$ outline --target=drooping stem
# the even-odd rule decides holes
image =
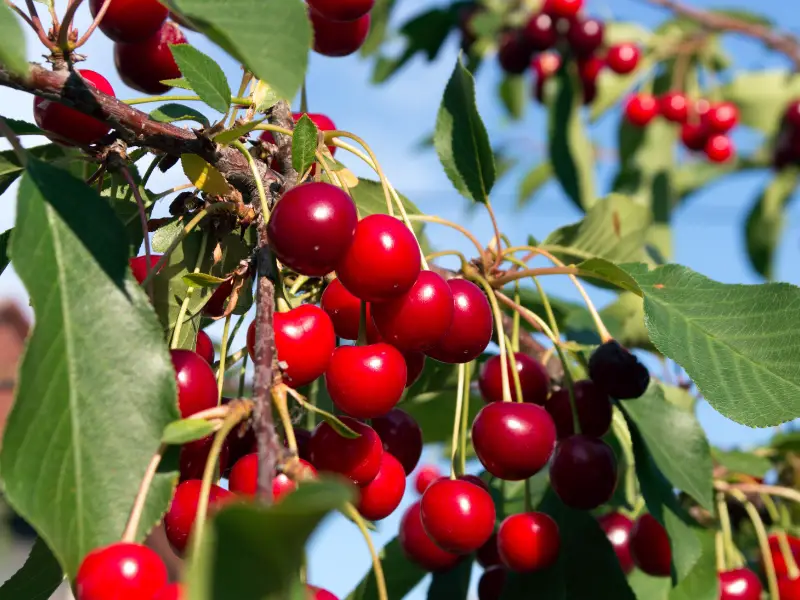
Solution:
[[[768,584],[769,593],[772,600],[778,600],[779,596],[777,577],[765,527],[758,511],[742,492],[737,489],[731,489],[728,493],[743,504],[750,518],[756,533],[763,562],[764,562],[765,572]]]
[[[223,333],[221,341],[220,356],[220,361],[218,373],[218,401],[221,403],[225,378],[226,364],[225,364],[227,356],[226,355],[228,347],[231,316],[230,314],[226,316],[223,329]]]
[[[559,356],[563,366],[564,382],[567,388],[570,407],[572,413],[573,427],[575,434],[581,434],[581,427],[579,414],[575,394],[574,380],[570,371],[566,356],[560,344],[556,343],[554,347]]]
[[[239,150],[246,159],[251,169],[255,181],[260,203],[262,213],[264,221],[268,221],[270,213],[267,201],[262,179],[252,155],[247,149],[241,141],[235,140],[231,145]]]
[[[459,437],[462,421],[462,409],[464,402],[464,396],[465,365],[462,363],[458,365],[456,400],[456,404],[454,412],[454,421],[452,435],[451,458],[451,479],[455,479],[463,473],[456,461],[460,446],[459,441]]]
[[[241,348],[234,353],[226,356],[224,361],[225,369],[229,369],[236,364],[239,360],[246,359],[248,354],[248,350],[246,346]],[[223,365],[223,361],[221,356],[220,361],[216,362],[214,366],[218,369]],[[233,334],[229,337],[232,339],[236,336]]]
[[[357,344],[360,346],[364,346],[368,344],[368,337],[367,333],[368,329],[368,305],[366,301],[360,301],[360,310],[359,327]]]
[[[517,369],[517,364],[514,349],[510,339],[507,335],[505,339],[506,344],[510,370],[514,386],[516,401],[519,402],[523,402],[523,398],[519,372]]]
[[[273,403],[277,410],[284,432],[289,450],[295,455],[299,452],[288,408],[287,397],[287,386],[283,384],[273,389],[272,393]]]
[[[388,181],[376,157],[371,149],[364,140],[354,134],[348,132],[335,130],[335,131],[325,132],[326,142],[329,139],[334,140],[338,137],[343,137],[351,139],[363,147],[369,156],[380,179],[384,193],[387,205],[387,212],[394,217],[393,203],[393,199],[388,185]]]
[[[781,530],[777,535],[782,556],[787,566],[787,574],[790,580],[797,579],[800,575],[800,569],[799,569],[793,553],[791,550],[786,532]]]
[[[408,215],[409,221],[420,221],[441,224],[449,227],[458,231],[468,238],[475,247],[480,256],[484,256],[484,250],[475,236],[465,228],[451,221],[437,217],[428,215],[415,215]]]
[[[518,311],[514,311],[512,319],[512,347],[514,352],[519,352],[520,326],[520,315]],[[515,289],[514,302],[517,304],[521,304],[519,282],[515,282]]]
[[[726,482],[714,480],[714,488],[721,491],[730,492],[734,490],[746,493],[764,493],[773,496],[782,497],[800,504],[800,491],[785,487],[751,483],[730,484]]]
[[[503,397],[503,402],[511,402],[512,398],[511,393],[508,369],[508,358],[505,341],[505,332],[502,323],[502,315],[494,291],[486,280],[480,277],[476,279],[484,289],[491,305],[497,334],[501,367],[501,378]]]
[[[618,408],[614,407],[612,415],[612,431],[621,445],[626,464],[625,487],[625,495],[627,504],[633,508],[635,505],[637,497],[637,481],[635,471],[635,461],[632,446],[632,442],[627,423],[621,412]]]
[[[189,286],[180,308],[176,322],[171,345],[171,349],[177,348],[180,342],[180,335],[185,317],[188,310],[189,303],[193,295],[195,287]],[[206,248],[207,242],[208,234],[204,233],[202,238],[196,263],[193,273],[197,273],[200,271]]]
[[[724,493],[717,493],[717,509],[723,541],[724,556],[723,565],[723,570],[727,570],[733,568],[737,561],[735,551],[735,547],[732,534],[729,512],[725,500]]]
[[[42,43],[51,51],[56,50],[58,46],[50,40],[44,27],[38,15],[35,5],[34,0],[26,0],[26,4],[30,17],[30,22],[32,25],[34,30]],[[54,20],[54,27],[57,27],[57,20]]]
[[[533,509],[530,485],[530,480],[525,478],[524,483],[524,508],[525,512],[531,512]]]
[[[460,443],[460,463],[459,467],[461,473],[466,472],[467,440],[467,434],[469,427],[470,388],[471,375],[474,361],[464,364],[465,374],[463,385],[463,393],[464,399],[462,403],[461,418]]]
[[[497,253],[494,262],[494,266],[497,267],[500,263],[502,259],[502,237],[494,211],[488,198],[487,197],[484,203],[490,218],[494,232],[494,238],[497,248]]]
[[[520,304],[516,303],[500,291],[495,290],[494,293],[499,300],[520,314],[522,318],[535,328],[540,331],[552,342],[554,346],[557,346],[559,341],[551,329],[540,317],[530,310]]]
[[[105,1],[87,30],[78,40],[73,46],[73,50],[83,46],[88,40],[104,17],[110,5],[112,0],[105,0]]]
[[[717,572],[720,573],[726,571],[725,560],[725,546],[724,537],[721,531],[717,531],[715,537],[716,565]]]
[[[129,187],[132,192],[137,204],[142,229],[146,260],[148,284],[147,291],[152,304],[154,298],[154,290],[152,277],[150,277],[151,270],[151,252],[146,210],[145,204],[138,188],[127,166],[123,165],[121,169],[122,174]]]
[[[124,531],[122,537],[122,542],[134,542],[136,537],[148,492],[158,469],[161,460],[166,449],[166,445],[161,445],[150,461],[146,470],[133,504],[132,510]]]
[[[389,600],[386,584],[381,561],[372,541],[370,534],[362,517],[352,504],[347,503],[342,512],[355,523],[364,538],[369,550],[372,559],[373,569],[377,586],[378,596],[379,600]]]

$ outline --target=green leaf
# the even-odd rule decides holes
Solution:
[[[740,113],[740,124],[760,130],[766,134],[774,134],[778,129],[782,114],[789,103],[800,94],[800,76],[782,70],[738,71],[729,82],[718,90],[719,98],[736,103]]]
[[[24,170],[14,149],[0,152],[0,194],[6,191],[21,175]],[[46,144],[41,146],[37,146],[27,150],[28,153],[46,162],[53,161],[64,157],[64,148],[56,144]]]
[[[189,286],[196,287],[202,287],[215,288],[225,281],[226,279],[203,273],[189,273],[183,277],[183,281]]]
[[[30,66],[26,58],[26,39],[18,18],[5,3],[0,6],[0,38],[4,41],[0,46],[0,64],[4,65],[8,70],[18,75],[27,75]]]
[[[315,155],[318,145],[318,129],[307,115],[303,114],[301,118],[295,126],[294,133],[292,140],[292,164],[294,168],[298,173],[303,174],[315,161]]]
[[[462,560],[456,565],[447,571],[434,573],[427,594],[428,600],[439,600],[443,598],[450,600],[467,600],[472,572],[473,562],[470,560]]]
[[[0,589],[0,600],[42,599],[49,598],[61,584],[64,578],[60,565],[50,550],[41,538],[37,538],[25,563],[17,572],[4,582]]]
[[[5,117],[6,122],[17,135],[43,135],[44,133],[37,125],[21,120]]]
[[[37,321],[23,357],[15,402],[5,430],[0,461],[7,499],[17,512],[30,523],[49,546],[70,578],[87,552],[119,539],[144,473],[160,443],[162,430],[178,416],[174,370],[151,306],[129,272],[127,235],[108,204],[84,183],[65,172],[31,157],[20,187],[12,250],[16,270],[30,295]],[[148,497],[140,529],[142,536],[165,511],[174,485],[175,472],[157,475]]]
[[[529,101],[529,85],[527,80],[524,76],[518,75],[506,74],[501,81],[498,92],[498,94],[507,113],[512,120],[519,120],[524,116],[527,105]]]
[[[394,538],[379,552],[386,581],[387,591],[389,598],[403,598],[428,574],[425,570],[408,560],[404,555],[398,539]],[[374,572],[372,568],[344,600],[374,600],[378,598],[377,584]]]
[[[207,117],[195,109],[178,103],[170,103],[160,106],[149,113],[152,119],[160,122],[169,123],[188,120],[197,122],[206,127],[210,127],[210,123]]]
[[[110,205],[125,228],[128,237],[130,254],[137,254],[144,239],[138,205],[125,178],[120,173],[114,173],[107,177],[101,196],[107,199]],[[145,205],[145,215],[149,218],[154,204],[149,198],[148,192],[139,185],[139,191]],[[135,168],[131,168],[130,171],[135,182],[140,184],[140,178]]]
[[[668,600],[717,600],[719,592],[719,579],[717,571],[717,563],[715,537],[715,530],[699,530],[694,533],[699,539],[702,553],[696,564],[683,580],[669,593]]]
[[[240,62],[258,78],[266,82],[283,99],[293,99],[302,85],[307,68],[309,51],[312,45],[312,31],[305,4],[300,0],[213,0],[170,0],[170,5],[180,13],[187,16],[198,29]]]
[[[227,111],[231,101],[231,91],[224,73],[216,61],[189,44],[170,45],[171,52],[182,74],[192,88],[208,106],[222,113]]]
[[[541,188],[545,184],[554,176],[554,170],[552,165],[549,161],[538,164],[530,169],[521,182],[518,194],[517,202],[517,206],[521,208],[525,206],[531,202],[536,194]]]
[[[172,445],[181,445],[201,439],[211,435],[214,431],[214,426],[210,421],[203,419],[195,419],[189,418],[175,421],[167,425],[163,432],[162,439],[162,443]]]
[[[171,87],[175,87],[191,91],[194,91],[189,83],[186,79],[182,77],[182,78],[171,79],[161,80],[161,84],[162,83]]]
[[[593,276],[600,281],[604,281],[612,284],[622,289],[633,293],[642,296],[642,292],[634,278],[623,268],[607,260],[599,258],[594,258],[579,263],[578,268],[582,271],[582,276],[587,277]]]
[[[712,453],[714,460],[729,471],[733,473],[749,475],[755,477],[764,478],[773,466],[769,459],[749,452],[737,451],[723,451],[715,448]]]
[[[174,240],[183,230],[185,224],[181,218],[177,218],[162,226],[154,233],[151,244],[152,251],[162,253],[166,251]]]
[[[370,12],[371,19],[370,24],[370,29],[366,40],[359,51],[361,57],[367,57],[372,55],[378,51],[385,39],[391,13],[396,3],[396,0],[377,0]]]
[[[217,143],[227,145],[243,136],[247,135],[262,123],[264,122],[265,118],[257,120],[252,120],[248,122],[237,125],[229,129],[220,132],[213,136],[213,140]]]
[[[628,581],[638,600],[667,600],[671,587],[671,582],[669,578],[665,577],[654,577],[646,574],[638,569],[635,569],[629,576]]]
[[[594,122],[604,115],[630,93],[634,87],[654,67],[654,61],[646,55],[641,58],[634,71],[624,75],[617,74],[609,69],[603,69],[600,73],[597,80],[597,96],[591,105],[590,120]]]
[[[0,234],[0,274],[2,274],[10,262],[9,251],[8,251],[12,233],[14,228],[12,228]]]
[[[494,158],[486,129],[477,109],[473,75],[465,68],[460,55],[444,93],[437,119],[434,142],[437,153],[447,175],[458,191],[467,198],[477,202],[487,202],[496,177]]]

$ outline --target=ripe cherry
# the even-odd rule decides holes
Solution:
[[[533,358],[525,354],[517,352],[514,356],[522,394],[522,401],[543,405],[547,399],[550,382],[549,374],[543,365]],[[479,386],[484,402],[499,402],[503,400],[502,385],[502,372],[500,356],[496,355],[487,360],[482,367],[479,379]],[[510,357],[507,362],[507,369],[512,401],[518,401]]]
[[[498,51],[498,60],[502,69],[507,73],[520,75],[525,72],[529,66],[533,51],[526,38],[521,31],[514,30],[503,33],[500,39]]]
[[[442,550],[430,537],[426,532],[421,522],[421,502],[416,502],[407,509],[400,522],[398,537],[401,548],[407,558],[427,571],[436,572],[448,570],[457,564],[460,559],[459,555]]]
[[[723,134],[729,132],[738,123],[739,117],[739,111],[736,105],[730,102],[721,102],[712,104],[708,112],[705,114],[704,121],[709,129],[713,132]]]
[[[597,91],[597,79],[600,73],[605,66],[605,62],[596,56],[592,56],[588,58],[578,60],[578,70],[583,90],[584,104],[590,104],[594,101]]]
[[[591,510],[607,502],[612,496],[617,484],[617,461],[613,450],[602,440],[581,435],[576,435],[559,442],[555,451],[550,471],[551,486],[563,503],[572,508],[584,510]]]
[[[720,589],[719,600],[760,600],[763,590],[762,585],[757,575],[749,569],[745,568],[740,568],[733,570],[719,573],[719,583]]]
[[[442,477],[441,471],[434,465],[423,465],[418,472],[415,479],[415,488],[419,494],[423,494],[428,487],[435,481]]]
[[[493,533],[489,539],[477,550],[476,555],[477,562],[483,567],[487,568],[501,564],[501,560],[497,543],[497,533]]]
[[[167,584],[168,573],[163,561],[155,551],[145,546],[133,543],[118,542],[92,551],[83,559],[76,576],[75,587],[77,600],[105,600],[112,598],[123,600],[135,600],[152,597]]]
[[[781,600],[800,600],[800,578],[791,579],[787,576],[783,576],[778,578],[778,587],[779,593],[778,595]]]
[[[485,350],[491,340],[493,329],[492,311],[484,293],[475,283],[462,279],[452,279],[448,281],[454,300],[454,310],[452,322],[448,330],[439,342],[425,353],[429,356],[443,363],[465,363],[475,359]]]
[[[476,454],[483,465],[492,475],[505,480],[520,480],[529,478],[538,472],[545,466],[552,455],[556,439],[556,429],[552,419],[545,409],[535,404],[508,402],[495,402],[487,405],[476,416],[472,426],[472,439]]]
[[[337,129],[335,124],[331,118],[324,114],[318,113],[308,113],[294,112],[292,114],[294,122],[297,123],[303,115],[307,115],[310,120],[315,124],[319,131],[323,132],[336,130]],[[260,139],[265,142],[274,144],[275,140],[274,137],[270,131],[265,131],[261,134]],[[335,155],[336,147],[331,145],[327,147],[332,156]]]
[[[549,515],[539,512],[530,512],[508,516],[500,525],[497,534],[497,542],[500,556],[504,565],[515,572],[529,572],[545,569],[553,565],[558,560],[560,548],[560,537],[558,525]]]
[[[425,367],[426,357],[423,352],[413,352],[404,352],[403,355],[406,362],[407,372],[406,388],[410,387],[417,381],[418,381]],[[369,332],[368,334],[368,341],[369,339]]]
[[[354,21],[343,22],[333,21],[326,18],[312,8],[309,13],[314,34],[314,51],[322,55],[332,57],[341,57],[350,55],[359,50],[365,41],[370,29],[371,18],[369,13]]]
[[[539,13],[533,15],[528,22],[523,30],[528,46],[534,51],[541,51],[546,50],[554,46],[558,38],[558,34],[554,20],[548,13]]]
[[[309,594],[308,600],[339,600],[334,594],[325,589],[310,585],[306,587]]]
[[[329,317],[322,309],[314,305],[301,305],[284,313],[275,313],[274,318],[275,343],[284,378],[284,382],[294,389],[312,382],[323,374],[327,369],[336,345],[333,326]],[[247,346],[251,358],[255,359],[256,325],[254,320],[247,331]]]
[[[612,71],[618,74],[628,74],[635,70],[639,62],[641,55],[641,51],[637,45],[630,43],[622,43],[613,46],[609,49],[605,59],[608,66]]]
[[[258,453],[252,453],[243,457],[236,462],[231,470],[229,481],[229,491],[248,497],[253,497],[257,494],[258,472]],[[278,473],[272,478],[272,491],[273,499],[277,501],[287,494],[296,489],[296,482],[284,473]],[[300,459],[297,471],[305,477],[313,477],[317,472],[312,465],[304,460]]]
[[[179,461],[180,481],[184,481],[192,479],[202,479],[210,451],[215,437],[212,435],[183,445],[180,450]],[[225,472],[229,465],[229,448],[228,444],[224,444],[218,457],[218,461],[220,472]]]
[[[715,134],[710,136],[706,142],[704,150],[706,155],[711,162],[716,163],[724,163],[731,159],[735,153],[735,149],[732,141],[727,135],[721,134]]]
[[[138,256],[130,259],[129,262],[133,275],[139,284],[143,283],[150,269],[154,267],[163,255],[151,254],[149,267],[148,265],[146,256]]]
[[[604,515],[598,518],[599,523],[609,540],[619,561],[622,571],[627,575],[633,570],[634,564],[631,555],[630,543],[631,531],[633,525],[633,521],[621,513],[613,512]]]
[[[209,364],[213,364],[215,356],[215,351],[213,343],[207,333],[201,330],[198,333],[196,341],[196,345],[195,352],[204,358]]]
[[[687,122],[689,114],[689,101],[687,97],[683,92],[669,92],[660,97],[659,104],[660,114],[667,120],[674,123],[682,124]]]
[[[385,452],[392,454],[402,465],[407,476],[416,468],[422,452],[423,444],[422,430],[412,416],[400,409],[394,408],[385,415],[372,419],[371,425],[380,437]]]
[[[611,340],[599,346],[590,356],[588,368],[591,380],[604,392],[613,398],[622,400],[639,398],[645,393],[649,385],[650,379],[649,371],[634,355],[615,340]]]
[[[170,351],[173,364],[175,369],[178,395],[178,404],[182,417],[186,418],[201,411],[215,407],[218,402],[218,393],[216,377],[210,366],[202,356],[191,350],[175,349]]]
[[[347,193],[335,186],[324,182],[309,182],[287,191],[274,207],[268,225],[268,234],[270,246],[280,261],[300,274],[317,277],[331,272],[345,255],[352,243],[358,220],[355,204]]]
[[[142,41],[130,43],[116,43],[114,47],[114,54],[116,67],[122,81],[130,87],[147,94],[162,94],[172,87],[160,82],[166,80],[180,78],[181,74],[170,49],[170,45],[186,44],[187,41],[177,24],[167,20],[155,34]]]
[[[34,120],[40,128],[55,135],[78,144],[87,145],[97,142],[109,132],[111,127],[102,121],[87,115],[63,104],[40,97],[35,97],[33,105]],[[102,75],[90,70],[84,69],[77,71],[79,78],[74,74],[68,78],[69,85],[77,88],[90,86],[110,96],[115,96],[112,86]]]
[[[602,45],[604,36],[604,26],[603,22],[592,18],[582,20],[577,20],[572,22],[567,33],[567,39],[572,49],[578,57],[588,57],[595,53]]]
[[[635,94],[628,99],[624,109],[624,113],[627,120],[633,125],[639,127],[643,127],[650,123],[658,114],[659,110],[658,102],[654,96],[647,94]]]
[[[792,127],[796,128],[800,128],[800,100],[793,100],[787,107],[784,114],[784,117],[787,123]]]
[[[321,297],[320,306],[330,316],[336,336],[348,340],[357,340],[359,332],[361,301],[352,294],[344,287],[339,279],[335,279],[327,285]],[[371,303],[367,303],[367,316],[366,320],[367,330],[367,338],[370,343],[380,341],[380,336],[372,318],[372,308]]]
[[[377,433],[369,426],[355,419],[343,416],[339,420],[361,436],[357,438],[346,438],[342,436],[326,422],[320,423],[315,429],[310,440],[309,449],[311,462],[319,471],[334,472],[350,478],[356,485],[363,486],[373,480],[379,472],[383,450],[381,441]]]
[[[503,593],[507,578],[506,568],[501,565],[494,565],[485,569],[478,582],[478,600],[500,600]]]
[[[178,553],[183,553],[188,543],[195,520],[201,491],[202,481],[197,479],[182,482],[177,488],[169,509],[164,517],[165,530],[169,542]],[[216,485],[212,485],[209,494],[209,510],[218,508],[235,497],[232,493]]]
[[[371,11],[374,5],[375,0],[309,0],[308,3],[311,8],[331,21],[346,22],[358,20]]]
[[[682,142],[686,148],[692,151],[699,151],[704,149],[709,138],[709,132],[706,126],[701,122],[687,122],[682,125],[681,132],[681,138]]]
[[[768,542],[773,561],[775,571],[778,577],[789,577],[789,572],[788,566],[783,556],[779,539],[779,535],[775,534],[768,535]],[[796,562],[800,560],[800,538],[790,535],[786,535],[790,551]]]
[[[457,477],[459,480],[471,483],[483,489],[488,492],[490,491],[489,485],[485,480],[478,476],[473,474],[463,474]]]
[[[544,12],[555,17],[559,17],[568,19],[572,19],[580,12],[583,7],[584,0],[545,0],[543,11]]]
[[[232,277],[219,284],[219,285],[203,307],[203,314],[215,318],[222,317],[225,313],[227,302],[233,291],[234,281]]]
[[[183,600],[185,596],[181,584],[174,583],[168,585],[163,588],[154,596],[152,600]]]
[[[384,341],[403,351],[423,351],[437,343],[447,332],[453,320],[454,306],[453,295],[447,283],[442,276],[432,271],[421,271],[413,285],[405,294],[384,302],[372,304],[372,317],[379,333]]]
[[[421,500],[421,518],[424,529],[436,544],[447,551],[457,553],[469,553],[475,551],[487,541],[493,532],[496,516],[494,504],[488,492],[476,485],[462,480],[441,478],[435,481],[426,489]]]
[[[406,473],[401,463],[393,456],[387,452],[383,452],[379,472],[373,480],[360,488],[360,498],[358,504],[358,510],[363,517],[369,520],[376,521],[388,517],[399,505],[404,495],[406,483]]]
[[[99,28],[107,37],[116,42],[135,42],[144,40],[157,32],[168,16],[168,8],[156,0],[112,0],[99,24]],[[95,18],[104,4],[104,0],[90,0],[89,5],[92,17]]]
[[[669,538],[663,526],[651,514],[644,514],[637,519],[630,533],[630,551],[634,564],[648,575],[659,577],[668,577],[671,573],[671,550]]]
[[[592,437],[602,437],[607,433],[610,427],[612,418],[612,406],[608,397],[590,380],[584,380],[573,383],[574,398],[576,405],[582,434]],[[574,429],[573,416],[568,389],[564,387],[553,394],[544,406],[550,414],[556,426],[558,439],[563,439],[571,436],[575,433]]]

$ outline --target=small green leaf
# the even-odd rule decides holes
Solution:
[[[0,589],[0,600],[42,599],[49,598],[61,584],[64,578],[60,565],[46,544],[41,538],[37,538],[25,563],[19,570],[3,583]]]
[[[183,276],[183,281],[189,286],[201,288],[215,288],[226,280],[223,278],[204,273],[189,273]]]
[[[172,79],[161,80],[161,84],[167,85],[173,88],[177,87],[178,88],[187,90],[194,91],[190,84],[186,78],[178,78]]]
[[[303,114],[301,118],[295,126],[294,133],[292,140],[292,163],[293,167],[298,173],[303,174],[315,161],[315,155],[318,145],[318,129],[307,115]]]
[[[207,162],[200,156],[193,154],[181,154],[181,162],[184,173],[192,184],[196,187],[210,194],[221,195],[228,193],[230,187],[225,179],[217,168]]]
[[[201,99],[205,103],[212,108],[223,113],[227,111],[231,101],[231,91],[224,73],[216,61],[189,44],[170,45],[171,51],[181,73]]]
[[[177,218],[162,226],[154,233],[151,244],[153,252],[165,253],[174,240],[183,230],[185,224],[181,218]]]
[[[667,577],[654,577],[646,574],[638,569],[635,569],[629,576],[628,581],[638,600],[668,600],[668,595],[671,589],[671,580]]]
[[[172,422],[165,427],[162,437],[162,443],[172,445],[181,445],[205,438],[214,432],[214,427],[212,423],[204,419],[193,419],[189,418]]]
[[[22,174],[24,170],[14,149],[0,152],[0,194],[6,191],[18,178]],[[46,145],[37,146],[27,150],[28,153],[46,162],[51,162],[64,157],[64,148],[56,144],[44,144]]]
[[[669,593],[668,600],[717,600],[719,596],[719,576],[717,570],[717,562],[715,538],[715,532],[711,530],[699,530],[694,533],[699,539],[702,553],[696,564],[683,580]]]
[[[263,81],[258,81],[253,92],[253,100],[254,106],[257,112],[265,112],[277,103],[281,99],[267,83]]]
[[[607,260],[600,258],[594,258],[582,262],[577,265],[583,276],[589,277],[594,276],[599,280],[610,283],[622,289],[633,293],[642,296],[642,292],[636,280],[631,276],[627,270]]]
[[[265,118],[257,120],[254,120],[234,126],[217,134],[213,137],[214,141],[220,144],[227,145],[243,136],[245,136],[255,129],[259,125],[264,122]]]
[[[206,116],[194,109],[181,104],[174,103],[171,103],[160,106],[149,113],[152,119],[160,122],[169,123],[188,120],[197,122],[206,127],[210,127],[210,122]]]
[[[541,188],[545,184],[554,176],[554,170],[552,165],[548,160],[535,166],[530,169],[521,182],[518,194],[517,202],[517,206],[521,208],[530,203]]]
[[[527,80],[524,76],[518,75],[506,74],[501,81],[498,92],[498,94],[507,113],[512,120],[519,120],[524,116],[527,105],[529,101],[529,85]]]
[[[753,477],[764,478],[773,467],[769,459],[749,452],[735,451],[723,451],[715,448],[712,453],[714,460],[722,466],[732,473],[749,475]]]
[[[0,7],[0,38],[3,42],[0,46],[0,62],[10,71],[18,75],[27,75],[29,68],[29,64],[26,59],[26,39],[18,18],[4,2]]]

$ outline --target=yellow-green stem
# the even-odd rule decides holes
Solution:
[[[612,416],[612,430],[622,448],[626,466],[625,489],[626,503],[633,509],[637,501],[637,481],[635,473],[635,462],[632,447],[632,442],[629,429],[624,417],[619,409],[614,406]]]
[[[520,325],[520,315],[518,311],[513,311],[512,324],[512,345],[514,353],[519,351]],[[519,282],[515,282],[515,289],[514,302],[521,305],[520,290]]]
[[[530,485],[530,480],[526,479],[524,482],[524,508],[525,512],[530,512],[533,510],[531,494]]]
[[[477,239],[465,228],[451,221],[430,215],[418,215],[409,215],[408,217],[410,221],[420,221],[434,223],[444,225],[460,232],[472,242],[481,257],[483,256],[484,250]]]
[[[455,479],[462,474],[456,460],[459,449],[459,437],[462,419],[462,409],[464,401],[464,392],[465,366],[463,363],[458,365],[458,374],[456,396],[456,404],[454,412],[454,421],[452,435],[451,460],[451,479]]]
[[[225,369],[227,370],[234,366],[240,360],[243,358],[247,359],[247,347],[245,346],[236,352],[225,357],[224,363]],[[223,365],[223,361],[222,358],[213,365],[219,371],[220,366]],[[232,338],[235,336],[231,336],[231,340]]]
[[[777,578],[765,528],[763,522],[757,509],[747,498],[743,493],[738,490],[733,489],[728,493],[744,505],[754,527],[759,544],[768,584],[769,593],[772,600],[778,600],[779,596]]]
[[[497,333],[501,368],[501,378],[503,397],[503,402],[511,402],[511,396],[510,383],[508,375],[508,359],[505,341],[505,333],[502,324],[502,315],[494,291],[486,280],[480,277],[476,279],[484,289],[487,295],[491,305],[495,323],[495,328]]]
[[[262,217],[265,223],[269,220],[270,213],[267,201],[262,179],[254,159],[251,154],[241,141],[235,140],[231,145],[238,149],[246,159],[251,170],[255,182],[259,197],[260,204],[262,212]]]
[[[505,339],[506,343],[510,370],[514,386],[516,401],[519,402],[523,402],[523,397],[520,379],[516,361],[515,352],[510,339],[507,336]]]
[[[239,379],[238,396],[240,398],[244,396],[244,391],[246,380],[246,374],[247,364],[249,356],[245,348],[242,364],[240,371]]]
[[[177,348],[180,341],[180,335],[182,327],[188,308],[189,303],[194,292],[194,286],[189,286],[186,291],[186,295],[181,305],[176,322],[171,345],[171,349]],[[192,272],[198,273],[201,267],[207,243],[208,234],[204,232],[201,242],[195,268]]]
[[[787,566],[787,574],[790,579],[797,579],[800,575],[800,571],[798,567],[789,543],[787,535],[785,531],[779,531],[777,535],[782,556]]]
[[[288,447],[291,452],[295,454],[298,452],[296,439],[288,408],[287,397],[287,389],[284,384],[278,388],[272,390],[273,403],[278,412],[286,438]]]
[[[225,364],[227,356],[226,355],[228,346],[231,315],[230,314],[226,316],[222,334],[220,353],[220,363],[218,373],[218,403],[221,403],[225,378],[226,364]]]
[[[145,472],[132,508],[131,513],[122,537],[122,542],[135,542],[139,525],[144,509],[147,494],[158,469],[161,460],[166,449],[166,445],[161,445],[152,458]]]
[[[460,441],[460,467],[461,473],[466,472],[467,440],[467,434],[469,427],[470,386],[471,377],[474,364],[474,360],[465,364],[465,373],[463,389],[464,399],[462,406],[461,422]]]
[[[724,558],[723,564],[724,570],[732,569],[736,565],[737,561],[732,533],[729,513],[725,499],[724,494],[718,492],[717,497],[717,509],[720,526],[723,538]]]
[[[363,518],[352,504],[347,503],[342,512],[352,520],[356,525],[364,538],[369,550],[372,559],[373,569],[377,586],[378,596],[379,600],[389,600],[385,579],[381,562]]]
[[[335,141],[335,137],[343,137],[351,139],[363,147],[366,152],[369,156],[372,162],[381,182],[385,197],[387,206],[387,210],[390,215],[394,216],[393,203],[393,199],[389,189],[388,182],[382,169],[376,157],[371,149],[363,139],[351,133],[337,130],[325,133],[326,143],[329,139]]]

